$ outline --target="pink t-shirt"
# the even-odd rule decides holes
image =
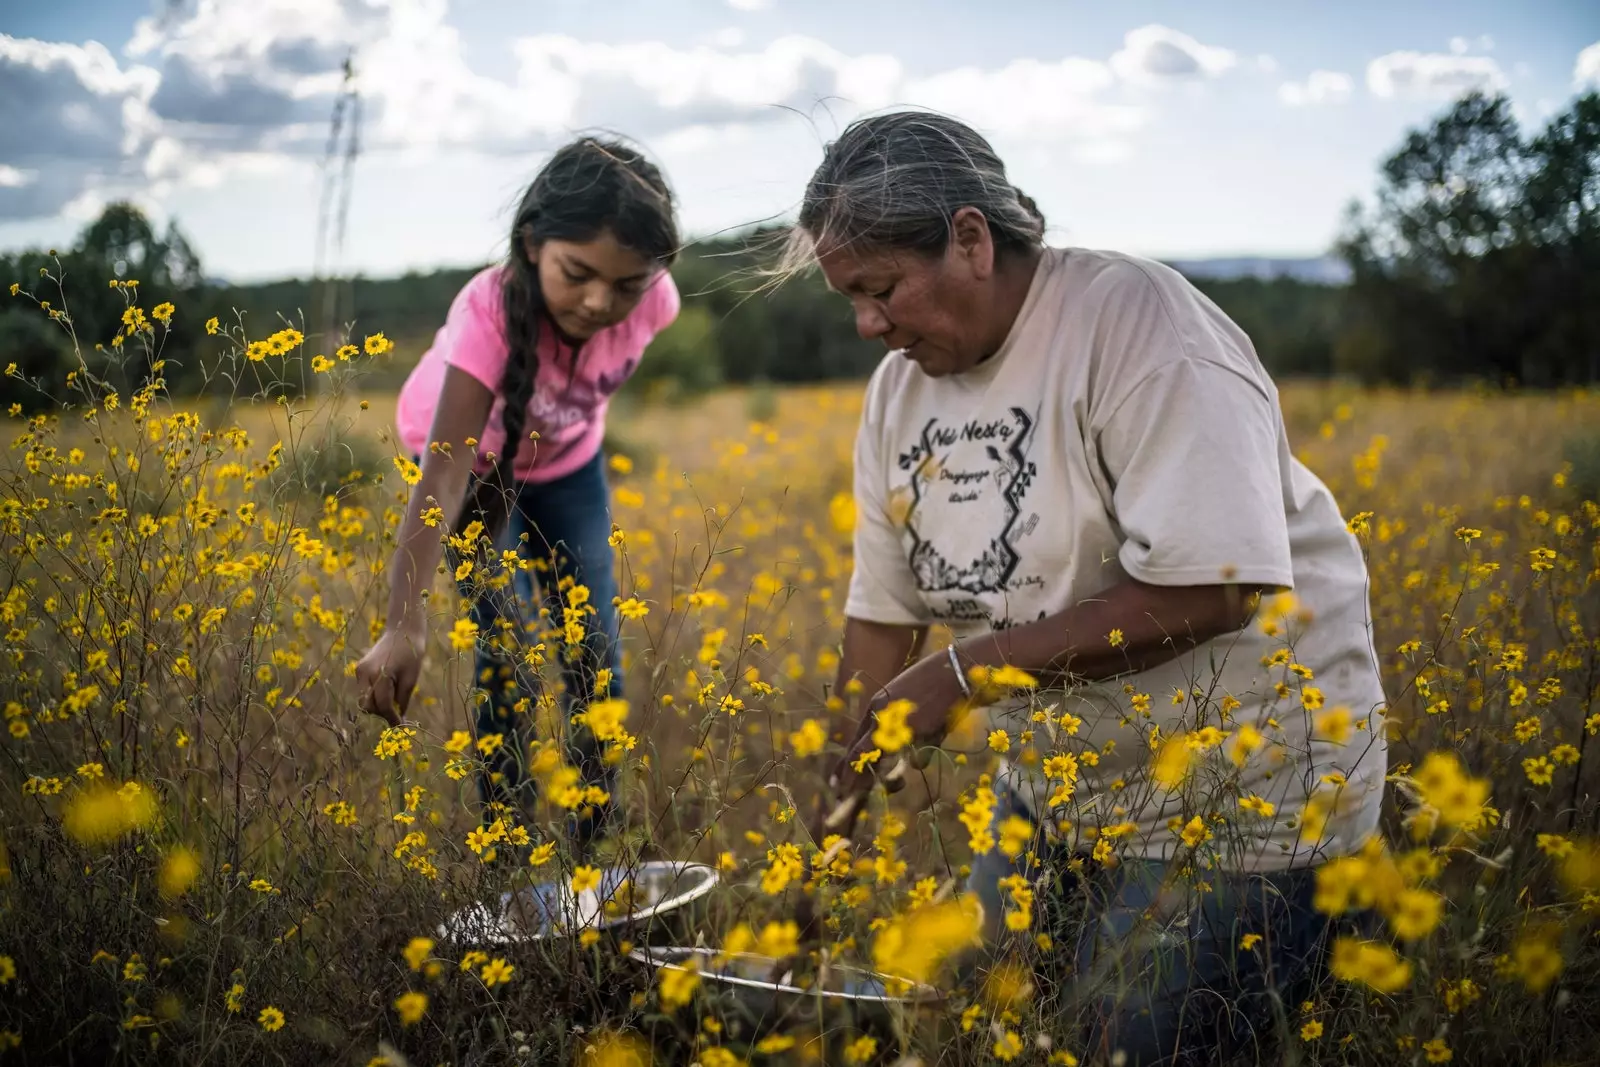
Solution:
[[[670,274],[662,272],[627,318],[586,340],[573,368],[574,352],[547,329],[541,330],[537,382],[528,409],[523,441],[514,473],[519,481],[547,482],[571,473],[593,458],[601,446],[609,397],[632,375],[648,342],[677,317],[681,301]],[[448,365],[468,373],[498,395],[509,352],[505,338],[501,280],[503,265],[481,270],[457,293],[444,324],[400,391],[395,419],[401,444],[413,455],[422,455],[429,444],[429,434]],[[478,446],[478,472],[489,470],[485,452],[501,453],[505,444],[502,423],[503,399],[497,396]],[[538,441],[527,441],[526,434],[538,431]]]

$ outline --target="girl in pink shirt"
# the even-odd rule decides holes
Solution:
[[[404,714],[420,673],[427,620],[422,598],[442,558],[441,531],[422,519],[435,506],[452,534],[482,523],[479,545],[474,557],[483,567],[458,581],[477,625],[476,680],[488,697],[476,703],[478,738],[500,735],[479,785],[484,800],[529,814],[532,784],[526,773],[535,682],[521,653],[534,594],[529,570],[517,568],[512,583],[501,582],[500,552],[511,549],[534,561],[553,627],[562,626],[564,607],[579,606],[584,638],[575,656],[556,648],[548,658],[563,663],[567,719],[593,701],[622,693],[609,499],[601,453],[608,399],[634,371],[646,345],[679,311],[679,297],[668,271],[679,246],[672,193],[657,168],[629,147],[586,137],[558,150],[525,192],[512,225],[507,260],[474,276],[457,295],[436,338],[402,388],[397,407],[398,437],[420,465],[390,570],[390,594],[384,634],[356,667],[361,707],[395,724]],[[612,782],[593,738],[576,729],[568,738],[569,758],[591,788],[571,827],[582,844],[597,832],[611,806]],[[588,588],[586,606],[566,593],[572,584]]]

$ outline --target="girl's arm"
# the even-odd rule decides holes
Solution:
[[[467,438],[481,439],[494,398],[490,390],[470,375],[450,365],[446,371],[428,440],[441,446],[437,451],[430,447],[421,458],[421,478],[413,488],[401,525],[391,567],[387,628],[422,625],[421,594],[428,587],[444,551],[437,530],[422,523],[421,514],[435,504],[443,510],[443,525],[454,532],[463,507],[475,459],[474,449],[466,444]]]
[[[438,529],[427,526],[420,516],[432,505],[441,508],[444,528],[454,530],[464,506],[476,455],[466,439],[481,437],[494,402],[493,392],[470,375],[453,366],[447,367],[429,436],[430,441],[450,448],[428,449],[421,458],[421,477],[412,490],[402,521],[390,567],[389,595],[384,634],[356,667],[360,707],[396,725],[405,711],[420,672],[426,625],[421,596],[431,583],[443,551]]]

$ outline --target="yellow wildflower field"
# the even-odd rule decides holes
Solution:
[[[353,707],[353,664],[381,629],[385,569],[413,470],[391,439],[392,396],[362,392],[362,370],[387,347],[380,334],[320,356],[294,330],[256,339],[218,334],[233,351],[231,386],[215,401],[169,400],[159,386],[164,309],[131,318],[119,351],[144,354],[149,372],[127,393],[89,372],[47,387],[68,406],[11,421],[0,463],[0,698],[5,720],[0,768],[0,1056],[128,1062],[887,1063],[1094,1062],[1032,964],[1053,952],[1029,878],[1006,879],[1016,953],[976,973],[962,962],[976,924],[961,878],[975,851],[1024,852],[1027,828],[990,827],[996,754],[1023,745],[1069,801],[1081,768],[1097,759],[1065,730],[1016,739],[970,724],[894,797],[874,796],[863,828],[847,844],[808,838],[825,771],[846,738],[833,683],[851,549],[850,458],[861,384],[713,396],[682,407],[617,406],[612,480],[629,693],[583,712],[618,768],[624,828],[594,856],[572,856],[559,830],[570,811],[596,802],[562,758],[557,692],[564,648],[585,623],[587,590],[574,589],[511,640],[540,683],[522,705],[538,736],[526,756],[543,789],[537,818],[482,810],[474,776],[502,739],[472,736],[474,630],[448,573],[433,587],[428,668],[407,722],[388,730]],[[1284,1062],[1580,1061],[1593,1044],[1600,853],[1590,740],[1600,727],[1600,514],[1589,473],[1566,461],[1569,442],[1600,423],[1600,396],[1368,391],[1326,383],[1287,383],[1282,398],[1297,451],[1329,483],[1366,550],[1390,715],[1390,814],[1383,837],[1322,869],[1316,907],[1369,920],[1331,947],[1332,978],[1311,1001],[1283,1005]],[[604,923],[556,938],[461,941],[440,928],[459,909],[538,882],[596,893],[603,870],[647,860],[699,861],[721,875],[680,936],[711,951],[703,964],[650,971]],[[925,982],[945,992],[940,1003],[845,1017],[813,1004],[775,1021],[719,987],[713,967],[743,952],[877,971],[891,996]],[[1173,790],[1272,747],[1271,731],[1229,723],[1224,710],[1211,726],[1152,746],[1151,781]],[[1219,790],[1173,827],[1192,888],[1238,825],[1275,816],[1269,801]],[[1346,709],[1324,708],[1285,640],[1281,697],[1338,744],[1354,733]],[[481,555],[475,581],[494,583],[544,562],[522,551]],[[1126,745],[1153,741],[1139,715],[1195,695],[1134,693]],[[1130,835],[1108,820],[1082,863],[1117,863]],[[1256,625],[1295,628],[1293,599],[1265,604]],[[802,896],[822,918],[814,941],[793,921]],[[299,352],[306,378],[265,401]],[[889,752],[905,743],[892,715],[880,726]],[[1005,674],[987,684],[1026,690],[1030,679]]]

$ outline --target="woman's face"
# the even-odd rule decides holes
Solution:
[[[589,242],[576,242],[550,239],[540,242],[524,240],[524,250],[536,268],[547,311],[561,333],[576,340],[585,340],[626,318],[662,271],[661,265],[621,245],[608,230]]]
[[[882,341],[890,351],[899,351],[933,378],[966,371],[995,351],[1011,324],[995,322],[994,249],[986,221],[976,209],[962,208],[952,219],[952,237],[944,252],[933,256],[912,251],[839,246],[818,248],[818,260],[829,287],[851,300],[859,335],[865,339]]]

